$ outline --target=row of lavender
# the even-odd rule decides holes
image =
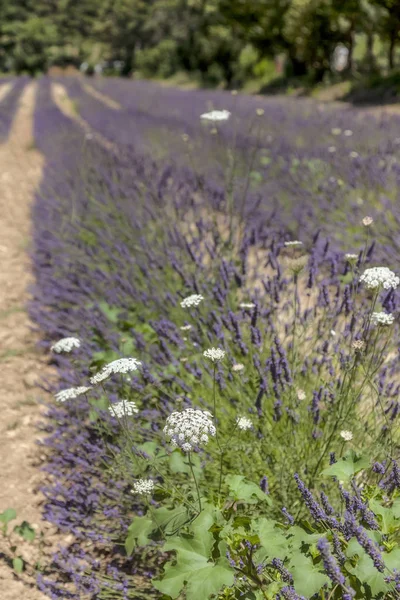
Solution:
[[[78,542],[55,557],[61,580],[40,577],[40,586],[53,598],[79,598],[86,594],[94,598],[140,598],[136,574],[147,575],[141,564],[153,564],[139,555],[127,560],[119,548],[130,519],[142,510],[129,493],[136,476],[131,466],[114,464],[110,456],[123,455],[118,428],[107,410],[109,402],[117,402],[122,393],[135,396],[141,406],[141,420],[134,429],[144,444],[160,433],[165,419],[178,398],[182,406],[207,406],[214,370],[203,358],[202,350],[214,344],[226,348],[228,366],[218,365],[216,377],[219,393],[225,398],[224,413],[227,420],[245,399],[247,414],[259,422],[259,439],[269,440],[265,457],[256,462],[252,453],[241,453],[241,469],[253,480],[269,478],[269,489],[276,501],[274,512],[295,501],[297,485],[292,477],[282,479],[282,464],[306,478],[327,458],[324,448],[340,452],[341,441],[330,440],[325,424],[331,419],[341,380],[354,351],[352,344],[361,340],[371,300],[361,290],[352,268],[374,261],[374,244],[360,225],[352,241],[359,252],[350,264],[318,231],[304,245],[306,254],[283,244],[292,230],[281,213],[271,226],[259,213],[236,232],[235,253],[230,252],[224,236],[230,218],[220,217],[226,204],[226,191],[202,173],[163,157],[158,162],[148,155],[141,141],[146,132],[130,113],[112,111],[86,95],[75,82],[67,85],[85,119],[117,144],[118,151],[106,151],[59,111],[52,101],[49,80],[40,81],[35,118],[35,141],[46,158],[45,176],[34,209],[35,239],[33,258],[36,280],[31,312],[47,343],[72,334],[82,340],[78,355],[56,356],[61,388],[85,384],[89,376],[115,358],[132,355],[143,361],[140,374],[127,381],[112,381],[93,391],[89,407],[86,398],[50,408],[46,426],[49,457],[46,515],[49,520],[75,535]],[[385,405],[385,418],[360,420],[356,405],[350,416],[355,443],[384,461],[387,438],[377,448],[375,431],[395,425],[398,412],[397,353],[392,354],[379,374],[380,401]],[[179,301],[194,292],[206,299],[200,311],[184,310]],[[393,289],[380,296],[381,310],[395,312],[399,301]],[[306,354],[294,350],[293,309]],[[292,391],[297,386],[310,401],[293,405]],[[317,221],[310,202],[306,216],[316,230]],[[132,132],[129,144],[118,142],[122,130]],[[246,369],[239,379],[231,367],[245,363]],[[288,448],[287,433],[298,437],[299,443]],[[83,551],[83,540],[96,543],[92,551]],[[393,256],[392,248],[380,249],[380,255]],[[300,272],[303,289],[296,288]],[[209,218],[210,208],[219,218]],[[235,467],[235,454],[229,459]]]
[[[95,80],[89,83],[123,106],[119,111],[107,107],[98,100],[87,94],[80,81],[71,81],[65,84],[83,116],[90,125],[121,146],[133,145],[142,152],[181,166],[185,164],[192,170],[203,175],[228,193],[234,188],[236,196],[236,211],[244,214],[255,223],[267,223],[269,228],[287,228],[294,237],[314,235],[315,222],[334,244],[340,235],[333,225],[339,221],[346,222],[346,231],[357,239],[358,225],[364,213],[377,217],[376,235],[391,254],[384,256],[394,264],[399,254],[398,226],[399,222],[398,198],[400,138],[400,121],[397,116],[376,118],[367,112],[362,114],[351,108],[335,109],[309,101],[300,102],[288,99],[265,99],[231,95],[224,92],[184,91],[160,87],[148,81],[128,82],[121,80]],[[228,109],[232,114],[231,119],[217,128],[208,126],[198,117],[211,108]],[[343,248],[343,238],[335,248]]]

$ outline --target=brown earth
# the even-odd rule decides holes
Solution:
[[[0,455],[0,513],[9,507],[17,510],[17,519],[11,522],[9,529],[25,520],[31,524],[37,533],[45,532],[44,546],[40,562],[44,563],[54,544],[55,530],[41,520],[41,503],[43,499],[36,489],[43,479],[39,466],[41,450],[37,445],[39,433],[36,427],[41,415],[40,401],[44,399],[44,395],[37,385],[38,381],[49,370],[45,356],[39,353],[36,346],[37,336],[32,331],[32,326],[25,308],[29,297],[27,289],[32,280],[28,255],[30,240],[30,212],[35,190],[42,178],[43,157],[34,149],[32,131],[35,85],[30,83],[23,92],[8,141],[0,147],[0,354],[1,378]],[[33,570],[29,568],[20,576],[15,575],[4,559],[10,553],[0,532],[0,600],[41,600],[45,598],[36,588]],[[13,542],[18,542],[17,553],[30,563],[39,560],[38,543],[21,543],[18,536],[13,533]]]

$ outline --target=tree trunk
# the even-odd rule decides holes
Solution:
[[[368,72],[371,73],[374,71],[374,65],[375,67],[374,61],[373,48],[374,40],[374,36],[373,32],[370,30],[365,34],[367,35],[366,46],[365,62],[366,62]]]
[[[397,35],[397,31],[396,30],[392,30],[390,34],[390,39],[388,57],[388,62],[389,68],[391,71],[394,67],[394,55],[396,40]]]
[[[347,71],[351,73],[353,69],[353,56],[354,46],[355,28],[354,23],[352,20],[348,33],[348,58]]]

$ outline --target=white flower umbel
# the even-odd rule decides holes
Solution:
[[[116,416],[118,418],[122,418],[125,416],[131,416],[139,412],[139,411],[134,401],[123,400],[119,402],[109,406],[109,411],[112,416]]]
[[[74,387],[62,390],[55,394],[55,399],[59,402],[64,402],[71,399],[74,399],[86,393],[93,388],[81,386],[79,387]]]
[[[240,371],[244,370],[244,365],[240,363],[239,363],[232,365],[232,371],[236,372],[240,372]]]
[[[298,400],[301,401],[306,399],[306,395],[305,391],[301,389],[297,389],[296,393],[297,395]]]
[[[101,371],[90,378],[90,382],[94,385],[99,383],[105,380],[111,376],[111,375],[120,373],[125,374],[137,370],[141,366],[141,362],[134,358],[122,358],[113,361],[109,364],[105,365]]]
[[[328,148],[328,152],[333,153],[337,152],[336,151],[336,147],[334,146],[329,146]]]
[[[51,346],[50,350],[53,352],[58,353],[66,352],[67,353],[71,352],[74,348],[79,348],[81,344],[79,339],[74,337],[67,337],[61,339],[57,342]]]
[[[331,131],[332,134],[335,135],[340,135],[342,131],[340,128],[332,128]]]
[[[358,152],[354,151],[351,151],[349,154],[349,155],[351,158],[355,158],[359,157],[359,156]]]
[[[399,276],[398,278],[393,271],[386,267],[374,267],[366,269],[360,278],[360,281],[365,284],[367,289],[379,289],[377,288],[392,289],[390,288],[396,289],[400,282]]]
[[[379,312],[374,312],[371,316],[371,320],[373,324],[385,326],[392,325],[395,319],[393,315],[391,313]]]
[[[351,263],[352,263],[358,260],[358,255],[356,254],[347,253],[346,255],[345,253],[345,260]]]
[[[203,113],[200,117],[201,119],[210,121],[214,122],[221,121],[225,121],[229,119],[231,115],[230,111],[223,109],[225,110],[214,110],[207,113]]]
[[[353,438],[353,434],[351,431],[347,430],[343,430],[340,432],[340,436],[346,441],[351,441]]]
[[[244,416],[240,416],[242,417],[237,417],[236,421],[238,429],[245,431],[252,429],[253,425],[252,421],[248,418]]]
[[[362,223],[365,227],[368,227],[372,225],[373,223],[373,218],[369,216],[367,216],[363,218]]]
[[[219,348],[213,348],[207,350],[203,352],[204,357],[208,358],[213,362],[218,362],[222,360],[225,356],[225,351]]]
[[[253,303],[240,303],[239,306],[240,308],[245,309],[252,309],[256,307],[257,306]]]
[[[190,331],[188,330],[192,329],[192,325],[184,325],[186,326],[182,326],[179,328],[183,331]]]
[[[149,479],[148,480],[142,479],[137,480],[139,481],[134,482],[133,487],[131,491],[131,493],[141,495],[145,495],[150,494],[153,492],[154,488],[154,484],[153,480]]]
[[[180,302],[181,307],[185,308],[189,308],[193,306],[198,306],[204,299],[203,295],[198,295],[194,294],[187,297]]]
[[[303,244],[301,241],[297,240],[293,240],[291,241],[285,241],[284,244],[287,247],[296,247],[303,245]]]
[[[186,452],[190,452],[196,448],[206,444],[209,440],[209,436],[216,436],[216,429],[212,420],[212,416],[210,412],[197,409],[188,408],[180,412],[173,412],[167,419],[166,424],[163,430],[165,435],[170,438],[172,444],[179,447]]]
[[[347,137],[349,137],[353,135],[353,134],[352,130],[347,129],[344,131],[344,135]]]

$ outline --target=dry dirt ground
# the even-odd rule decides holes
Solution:
[[[10,524],[10,528],[24,520],[32,524],[37,533],[44,530],[48,554],[51,539],[54,546],[55,531],[41,521],[41,497],[36,488],[44,478],[37,464],[40,460],[40,450],[36,443],[39,437],[36,425],[40,418],[40,403],[44,395],[37,385],[38,380],[49,368],[46,364],[46,357],[40,354],[36,347],[37,337],[32,332],[32,326],[25,309],[28,298],[28,287],[31,281],[29,262],[30,228],[30,211],[35,189],[41,181],[43,162],[41,155],[34,149],[32,135],[32,119],[36,86],[30,83],[23,92],[8,140],[0,148],[0,359],[1,381],[0,444],[0,513],[10,506],[17,511],[18,519]],[[1,557],[7,549],[0,532],[0,600],[41,600],[45,598],[34,586],[34,579],[25,574],[17,578]],[[28,560],[38,560],[37,550],[25,543],[18,547],[18,552]]]

